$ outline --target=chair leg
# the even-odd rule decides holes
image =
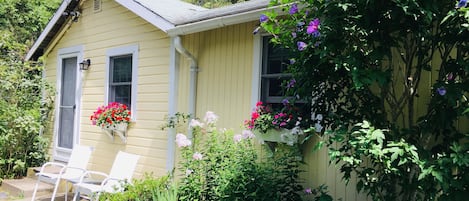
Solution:
[[[58,179],[56,180],[54,189],[53,194],[51,200],[52,201],[56,200],[55,199],[59,184],[61,179],[60,178],[56,178]]]
[[[40,176],[38,176],[37,181],[35,185],[35,187],[33,192],[31,201],[34,201],[35,199],[35,198],[39,184],[40,180]]]
[[[78,201],[79,197],[80,197],[80,193],[78,189],[75,189],[74,198],[73,196],[73,201]]]
[[[68,197],[68,188],[69,190],[68,186],[68,182],[66,182],[65,189],[65,199],[64,197],[65,201],[67,201]]]

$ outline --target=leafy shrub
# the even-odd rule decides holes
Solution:
[[[116,193],[112,194],[108,193],[103,193],[99,198],[104,201],[124,201],[122,200],[131,201],[148,201],[152,200],[157,201],[177,201],[176,197],[177,193],[177,188],[171,184],[171,178],[169,175],[157,178],[151,174],[147,173],[143,179],[134,179],[131,184],[128,183],[124,184],[125,188],[125,192]]]
[[[331,159],[339,165],[346,181],[350,179],[353,171],[358,177],[357,189],[363,190],[375,200],[467,200],[469,163],[467,155],[469,148],[469,135],[462,125],[467,125],[469,114],[469,44],[467,38],[469,34],[469,10],[466,0],[450,1],[406,0],[379,1],[323,0],[313,1],[273,0],[271,5],[283,7],[283,12],[272,11],[260,16],[261,27],[273,35],[273,42],[292,51],[292,62],[288,68],[297,84],[286,92],[289,96],[298,97],[312,107],[311,117],[321,113],[323,130],[319,133],[329,147]]]
[[[297,151],[290,146],[284,145],[279,145],[271,157],[260,158],[258,152],[251,140],[254,136],[251,131],[246,130],[241,134],[236,134],[229,130],[216,128],[217,117],[213,113],[207,112],[204,123],[193,119],[190,124],[193,135],[192,141],[182,134],[177,135],[176,142],[181,149],[181,156],[179,170],[183,174],[178,187],[179,200],[270,200],[301,200],[301,193],[302,187],[298,178],[300,171],[300,158]]]
[[[11,65],[6,63],[0,62],[0,161],[0,178],[17,178],[25,175],[28,167],[38,166],[44,163],[47,159],[48,140],[39,135],[45,128],[49,121],[49,115],[52,110],[52,99],[42,93],[47,92],[50,88],[40,75],[41,67],[37,66],[30,66],[26,64],[21,64]]]

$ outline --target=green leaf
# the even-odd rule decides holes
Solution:
[[[323,147],[325,142],[324,141],[321,141],[317,142],[312,151],[314,152],[319,150]]]
[[[380,129],[376,129],[378,130],[374,130],[371,135],[372,139],[378,140],[377,141],[381,146],[383,143],[384,138],[385,140],[385,136],[382,130]]]
[[[439,182],[443,183],[443,178],[440,172],[436,171],[431,171],[432,176],[434,176]]]

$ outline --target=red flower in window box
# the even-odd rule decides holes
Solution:
[[[111,128],[118,124],[129,124],[130,122],[130,117],[131,113],[128,109],[128,108],[125,104],[114,102],[112,102],[107,105],[98,107],[96,111],[90,117],[90,119],[93,125],[96,125],[104,129],[107,128]]]

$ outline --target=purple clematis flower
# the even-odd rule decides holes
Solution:
[[[439,95],[444,96],[445,95],[447,91],[446,90],[442,85],[441,87],[437,88],[437,91]]]
[[[453,81],[454,80],[454,76],[452,72],[450,72],[447,76],[448,81]]]
[[[287,88],[291,88],[294,87],[294,86],[296,82],[296,80],[295,79],[291,79],[288,83],[287,86]]]
[[[320,20],[317,18],[315,18],[312,22],[311,20],[307,28],[307,33],[310,34],[316,34],[318,33],[318,29],[320,24]]]
[[[290,6],[289,14],[293,15],[294,14],[298,12],[298,7],[296,3],[292,4],[291,8]]]
[[[268,17],[266,15],[262,14],[260,17],[260,22],[263,23],[268,21]]]
[[[298,42],[297,43],[297,47],[299,51],[302,51],[306,49],[307,45],[305,42],[300,41]]]
[[[288,99],[283,99],[282,102],[283,105],[286,106],[290,103]]]
[[[289,60],[290,65],[292,65],[297,61],[293,58]]]
[[[467,5],[467,0],[460,0],[457,5],[456,8],[460,8],[468,6]]]

